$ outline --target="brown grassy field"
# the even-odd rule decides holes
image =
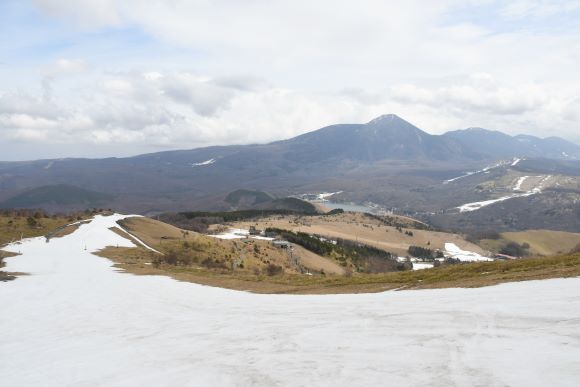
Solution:
[[[454,243],[465,250],[476,252],[481,254],[486,252],[480,247],[467,241],[460,235],[442,232],[411,229],[413,228],[403,229],[412,231],[413,236],[406,235],[404,232],[400,232],[394,227],[382,225],[376,220],[357,213],[346,213],[341,215],[304,217],[288,216],[274,216],[255,221],[239,222],[234,223],[232,227],[247,228],[252,225],[260,229],[272,227],[315,234],[330,238],[338,238],[357,241],[402,256],[408,255],[407,249],[412,245],[443,250],[446,242]]]
[[[495,240],[486,239],[481,241],[481,245],[486,249],[493,251],[498,251],[501,247],[509,242],[516,242],[520,244],[527,243],[530,245],[530,255],[548,256],[567,253],[580,244],[580,233],[575,233],[546,230],[528,230],[520,232],[507,232],[501,234],[501,239]]]
[[[334,261],[316,254],[298,245],[294,245],[294,250],[293,254],[297,254],[300,258],[300,262],[306,267],[315,272],[320,272],[322,271],[327,274],[344,275],[345,273],[345,268],[341,266]]]
[[[152,254],[141,249],[107,248],[99,254],[113,260],[119,268],[136,275],[166,275],[178,280],[232,289],[261,293],[312,294],[324,294],[377,292],[396,289],[400,290],[459,287],[466,288],[489,286],[507,282],[574,277],[580,276],[580,254],[507,261],[483,262],[445,266],[428,270],[398,272],[370,275],[357,274],[350,277],[326,275],[307,276],[288,274],[274,276],[256,275],[246,272],[222,272],[210,271],[197,267],[166,266],[156,267],[151,264]]]
[[[2,246],[13,241],[19,240],[21,237],[25,238],[41,236],[45,235],[58,228],[70,223],[70,219],[66,217],[49,218],[40,218],[36,219],[37,223],[35,226],[29,226],[26,217],[0,216],[0,246]]]
[[[274,264],[283,268],[285,273],[292,274],[298,274],[297,267],[289,262],[289,252],[272,246],[271,242],[251,239],[239,240],[221,240],[190,231],[186,231],[153,219],[142,217],[136,217],[123,220],[120,225],[149,246],[163,252],[171,250],[183,250],[184,243],[194,249],[198,262],[208,258],[215,259],[226,258],[229,267],[234,262],[243,261],[243,268],[239,268],[238,271],[256,272],[264,270],[267,265]],[[317,272],[322,271],[331,274],[344,274],[344,269],[332,260],[318,255],[304,249],[296,245],[292,253],[306,269]]]
[[[230,268],[214,269],[210,270],[199,265],[153,265],[156,254],[141,248],[107,248],[100,254],[116,262],[117,266],[131,273],[139,275],[166,275],[179,280],[214,286],[260,293],[281,293],[314,294],[374,292],[397,289],[417,289],[455,287],[481,287],[507,282],[580,276],[580,254],[526,259],[511,261],[482,262],[444,266],[428,270],[397,272],[374,274],[333,275],[326,271],[326,275],[305,276],[289,270],[277,275],[269,276],[262,271],[256,272],[247,268],[234,270]],[[164,233],[165,226],[154,222],[130,218],[130,227],[126,221],[123,225],[141,239],[153,242]],[[246,246],[244,241],[221,241],[210,238],[211,246],[230,246],[234,243],[240,246]],[[152,246],[161,249],[169,247],[171,243],[165,240]],[[252,241],[250,245],[269,246],[269,243],[262,241]],[[192,233],[185,238],[209,238],[198,234]],[[153,238],[147,239],[146,233],[157,230]],[[181,231],[169,228],[177,236],[184,236]],[[223,250],[214,250],[216,254],[228,252],[227,248]],[[356,219],[346,218],[341,221],[356,221]],[[248,253],[254,249],[246,248]]]
[[[122,220],[120,224],[126,229],[149,246],[159,246],[165,244],[170,244],[175,241],[187,241],[192,242],[200,238],[205,238],[196,232],[182,230],[169,224],[145,217],[133,217]]]

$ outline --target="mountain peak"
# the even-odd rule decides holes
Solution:
[[[402,122],[407,122],[395,114],[384,114],[368,122],[367,125],[372,125],[381,124],[389,122],[397,122],[395,121]]]

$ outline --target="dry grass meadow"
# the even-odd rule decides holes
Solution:
[[[521,245],[527,242],[530,246],[529,250],[531,255],[544,256],[548,256],[567,253],[580,244],[580,233],[576,233],[546,230],[528,230],[520,232],[507,232],[501,234],[501,239],[495,240],[482,240],[481,245],[485,248],[491,250],[498,250],[503,245],[509,242],[515,242]]]
[[[338,238],[355,241],[382,249],[401,256],[406,256],[410,245],[443,250],[446,242],[454,243],[465,250],[480,253],[486,253],[481,247],[465,240],[461,235],[428,230],[419,230],[412,227],[413,224],[409,218],[397,217],[402,223],[408,225],[401,232],[394,227],[385,225],[379,221],[359,213],[345,213],[340,215],[303,217],[291,216],[274,216],[254,221],[232,223],[232,227],[247,228],[252,225],[260,229],[272,227],[315,234],[329,238]],[[412,236],[405,234],[408,229],[413,232]]]
[[[482,287],[507,282],[573,277],[580,276],[580,254],[533,258],[509,261],[482,262],[444,266],[427,270],[371,274],[349,273],[348,275],[332,274],[305,276],[289,270],[274,276],[250,270],[208,269],[198,265],[154,265],[155,253],[141,248],[106,248],[101,255],[113,260],[119,268],[136,275],[166,275],[179,280],[214,286],[260,293],[319,294],[375,292],[390,290],[438,288],[455,287]],[[175,238],[185,238],[182,231],[146,218],[133,218],[122,224],[143,241],[151,241],[153,247],[162,249],[170,245],[169,240],[160,238],[171,231]],[[363,226],[358,215],[344,214],[338,222],[329,222],[327,226],[324,221],[313,222],[309,225],[295,224],[296,219],[269,219],[258,222],[235,223],[236,228],[251,225],[280,227],[294,224],[295,230],[306,231],[302,228],[319,226],[321,230],[336,230],[336,223],[349,224],[355,231],[370,228],[368,223]],[[212,247],[211,251],[217,254],[227,251],[233,243],[240,244],[240,241],[223,241],[210,238],[208,242]],[[430,236],[431,245],[449,240],[449,234],[425,231],[423,237]],[[386,231],[377,226],[377,231],[370,229],[364,237],[369,240],[375,237],[375,232],[401,234],[396,230]],[[185,236],[186,240],[206,240],[207,236],[191,233]],[[469,242],[451,239],[464,248],[471,248]],[[399,243],[404,244],[406,235],[398,235]],[[258,246],[268,242],[260,241],[253,241]],[[340,235],[349,235],[346,231],[342,230]],[[440,236],[439,241],[432,236]]]

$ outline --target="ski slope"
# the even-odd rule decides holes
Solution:
[[[0,386],[439,386],[577,386],[580,378],[580,278],[516,283],[477,289],[454,289],[390,292],[374,294],[310,296],[282,295],[260,295],[190,284],[158,276],[137,276],[116,272],[109,260],[90,254],[105,245],[132,246],[131,242],[108,230],[122,216],[98,217],[69,235],[46,242],[43,238],[31,239],[8,249],[22,252],[21,256],[7,259],[6,270],[31,273],[13,281],[0,283]]]
[[[486,167],[480,170],[467,172],[463,175],[459,176],[443,181],[443,184],[448,184],[465,178],[483,173],[488,173],[493,170],[507,165],[509,163],[505,161],[500,161],[499,163],[492,165]],[[517,159],[516,160],[513,164],[510,165],[514,166],[521,160]]]
[[[480,209],[497,203],[516,198],[528,197],[534,195],[541,194],[544,187],[547,181],[553,177],[549,175],[547,176],[537,176],[541,179],[536,187],[528,191],[520,193],[516,193],[501,197],[500,198],[483,201],[470,203],[465,204],[458,207],[460,213],[476,211]],[[519,179],[516,183],[516,186],[512,189],[515,191],[520,191],[522,183],[530,177],[526,176]]]

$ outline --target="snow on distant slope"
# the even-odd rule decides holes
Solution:
[[[486,167],[480,170],[464,173],[466,174],[450,179],[444,181],[443,184],[448,184],[467,177],[483,173],[488,173],[492,170],[506,165],[509,163],[505,161],[500,161],[499,163],[489,166]]]
[[[473,172],[467,172],[466,174],[450,179],[444,181],[443,184],[447,184],[473,175],[478,173],[482,171],[475,171]]]
[[[192,166],[204,166],[214,164],[216,160],[212,158],[212,159],[207,160],[202,162],[197,163],[193,163]]]
[[[524,177],[520,177],[516,183],[516,184],[513,189],[515,191],[520,191],[523,183],[530,177],[528,176],[522,176]]]
[[[468,203],[460,206],[458,208],[461,213],[475,211],[488,206],[514,198],[530,196],[536,193],[532,192],[528,192],[520,194],[513,194],[495,199],[477,202]]]
[[[259,295],[179,282],[163,276],[136,276],[117,272],[110,261],[90,253],[108,245],[131,246],[131,242],[109,230],[122,215],[111,217],[98,217],[69,235],[46,242],[43,238],[35,238],[8,249],[20,249],[23,255],[7,259],[6,270],[32,273],[0,284],[0,359],[1,384],[7,386],[316,386],[417,386],[422,385],[445,386],[577,386],[579,377],[580,339],[577,332],[580,319],[580,278],[515,283],[479,289],[452,289],[323,296]]]
[[[521,193],[512,194],[495,199],[477,202],[469,203],[457,207],[461,213],[475,211],[480,209],[491,205],[497,203],[516,198],[532,196],[533,195],[540,194],[546,183],[552,176],[544,176],[536,187],[529,191]]]

